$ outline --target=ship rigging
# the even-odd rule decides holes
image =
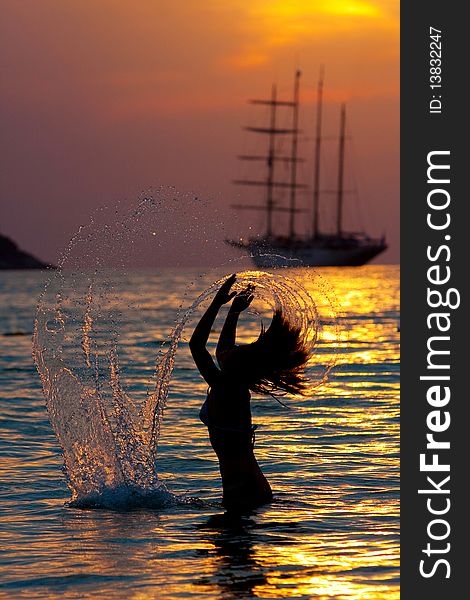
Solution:
[[[265,127],[245,127],[248,132],[268,136],[267,155],[243,155],[238,157],[243,161],[264,162],[266,166],[266,179],[237,179],[234,183],[238,185],[265,188],[265,200],[263,205],[241,204],[233,205],[234,209],[263,211],[266,215],[266,229],[263,235],[246,239],[226,240],[228,244],[248,252],[257,267],[302,266],[359,266],[368,262],[387,248],[385,238],[374,239],[363,233],[346,233],[343,229],[345,141],[346,137],[346,106],[341,104],[336,199],[336,226],[333,234],[322,231],[320,220],[320,183],[322,140],[322,119],[324,73],[322,68],[317,88],[317,101],[313,182],[312,222],[310,235],[298,234],[296,216],[306,210],[297,206],[297,191],[309,189],[307,185],[298,181],[297,165],[304,160],[298,157],[300,70],[295,73],[293,96],[291,101],[278,100],[276,84],[272,86],[270,100],[250,100],[252,104],[269,106],[269,124]],[[273,216],[275,212],[288,212],[288,235],[280,235],[274,231]],[[287,158],[276,153],[276,139],[290,137],[290,154]],[[277,118],[279,108],[286,108],[291,111],[292,121],[290,127],[279,127]],[[276,165],[280,161],[287,162],[290,168],[289,181],[281,181],[276,175]],[[283,206],[274,201],[274,191],[277,187],[289,192],[288,206]]]

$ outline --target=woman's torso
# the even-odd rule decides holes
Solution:
[[[254,430],[252,425],[250,403],[251,396],[248,389],[233,384],[229,381],[223,381],[217,385],[209,389],[207,397],[200,411],[200,418],[208,428],[212,445],[220,460],[229,457],[233,454],[239,454],[253,455],[253,438]]]
[[[260,469],[253,452],[254,442],[254,428],[251,420],[250,397],[249,389],[224,382],[211,388],[200,412],[200,418],[208,427],[211,444],[218,457],[224,492],[223,503],[226,508],[250,508],[269,502],[272,498],[270,486]]]

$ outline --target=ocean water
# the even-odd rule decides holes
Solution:
[[[313,378],[318,377],[321,365],[336,361],[327,381],[306,398],[286,400],[287,409],[272,399],[253,397],[253,421],[258,424],[255,454],[273,489],[275,502],[241,518],[228,517],[220,505],[221,485],[217,462],[197,413],[205,397],[206,385],[193,365],[187,345],[194,319],[184,330],[176,357],[160,432],[156,464],[157,475],[177,501],[158,506],[81,509],[66,504],[72,495],[63,473],[61,450],[48,418],[40,380],[31,356],[31,339],[37,302],[48,274],[39,272],[0,272],[0,598],[130,598],[134,599],[225,598],[284,598],[393,599],[399,597],[399,275],[397,266],[374,266],[318,270],[337,306],[337,320],[327,319],[310,370]],[[113,286],[121,322],[120,346],[122,386],[136,399],[145,399],[155,368],[155,354],[174,326],[178,308],[193,299],[214,281],[214,272],[203,276],[196,270],[131,271]],[[242,342],[254,338],[257,318],[240,322],[239,332]],[[282,272],[302,283],[308,289],[315,284],[302,271],[288,270]],[[210,341],[214,348],[219,322]]]

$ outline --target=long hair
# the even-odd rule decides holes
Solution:
[[[281,309],[276,309],[270,326],[266,330],[262,328],[259,338],[253,343],[237,347],[230,358],[228,367],[232,374],[237,373],[248,385],[249,389],[256,393],[275,396],[289,394],[303,395],[307,393],[307,380],[304,374],[305,366],[310,356],[311,351],[300,328],[295,326],[286,318]]]

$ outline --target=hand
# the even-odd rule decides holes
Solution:
[[[236,292],[229,292],[236,279],[236,274],[232,274],[222,285],[216,294],[214,298],[214,302],[219,305],[225,304],[229,301],[236,296]]]
[[[241,312],[247,309],[251,303],[254,298],[254,293],[253,295],[254,287],[252,284],[249,284],[245,290],[243,290],[236,295],[232,303],[230,311],[233,312]]]

